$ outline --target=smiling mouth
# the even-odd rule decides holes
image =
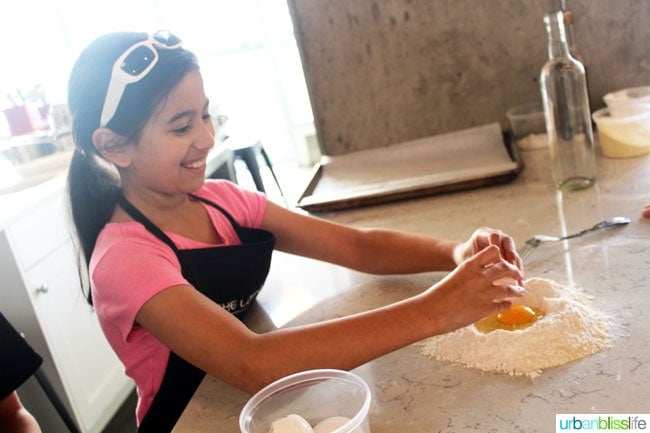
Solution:
[[[182,167],[190,169],[200,169],[205,167],[206,165],[206,160],[201,159],[203,160],[192,161],[194,162],[182,163],[181,165]]]

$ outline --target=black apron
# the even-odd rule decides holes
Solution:
[[[136,221],[141,223],[154,235],[173,249],[181,265],[182,275],[193,287],[237,317],[241,319],[259,292],[269,271],[275,239],[273,234],[266,230],[240,226],[230,214],[218,205],[208,200],[195,196],[193,198],[217,209],[229,220],[240,240],[240,245],[221,246],[186,250],[179,250],[168,236],[121,196],[118,201],[119,205]],[[163,433],[171,431],[205,375],[205,372],[194,366],[171,351],[161,385],[148,411],[138,428],[138,433]]]

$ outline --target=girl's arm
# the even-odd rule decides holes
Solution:
[[[504,257],[512,253],[511,239],[494,230],[479,229],[465,244],[385,229],[356,229],[292,212],[269,202],[262,225],[276,235],[279,250],[323,260],[367,272],[384,273],[407,273],[437,270],[453,270],[446,278],[422,293],[399,302],[350,316],[303,326],[289,327],[261,334],[251,331],[236,318],[189,286],[175,286],[162,291],[146,302],[137,315],[137,321],[174,352],[215,377],[244,390],[253,392],[274,380],[297,371],[318,368],[350,369],[427,337],[448,332],[470,324],[489,314],[510,307],[512,298],[521,295],[519,287],[493,285],[494,281],[507,277],[521,282],[521,270]],[[305,289],[309,290],[309,279],[305,280]]]
[[[472,323],[489,314],[508,308],[512,298],[522,294],[515,286],[494,286],[493,281],[506,277],[519,280],[522,274],[516,267],[503,260],[497,247],[489,246],[459,265],[444,279],[422,293],[399,302],[350,316],[303,326],[289,327],[261,334],[251,331],[236,318],[189,286],[175,286],[162,291],[146,302],[137,315],[137,321],[171,350],[214,377],[248,392],[254,392],[274,380],[297,371],[319,368],[351,369],[402,347],[431,336],[448,332]]]
[[[377,274],[401,274],[434,271],[451,270],[463,261],[489,245],[497,245],[505,259],[520,269],[524,268],[515,249],[514,240],[496,229],[483,228],[476,230],[470,239],[463,243],[388,229],[358,229],[290,211],[269,202],[263,221],[263,227],[274,233],[277,241],[276,248],[282,251],[330,262],[360,271]]]

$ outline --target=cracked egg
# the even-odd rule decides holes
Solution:
[[[513,331],[526,329],[544,316],[544,312],[537,307],[518,304],[513,304],[510,309],[490,315],[480,320],[474,324],[475,328],[480,332],[485,334],[499,329],[509,331]]]

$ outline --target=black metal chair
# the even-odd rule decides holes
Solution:
[[[258,139],[246,139],[236,136],[228,136],[224,143],[229,146],[233,153],[235,159],[238,159],[244,162],[247,168],[250,173],[257,190],[261,192],[266,192],[259,166],[258,157],[261,156],[270,172],[284,202],[287,206],[287,202],[275,172],[271,161],[260,140]]]

